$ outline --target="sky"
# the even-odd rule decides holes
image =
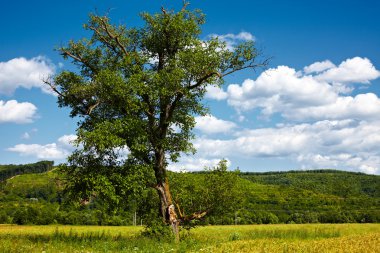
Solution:
[[[378,16],[380,1],[363,0],[277,1],[258,1],[192,0],[188,9],[201,9],[206,15],[206,23],[202,28],[201,39],[205,40],[216,35],[232,48],[240,42],[253,40],[265,58],[271,58],[268,68],[244,71],[228,76],[222,88],[210,87],[203,102],[210,108],[210,115],[196,117],[195,138],[193,142],[198,152],[194,155],[183,155],[178,164],[169,164],[169,169],[192,171],[214,166],[220,159],[228,159],[229,168],[255,172],[307,169],[337,169],[380,175],[380,20]],[[162,1],[113,0],[107,1],[5,1],[0,10],[0,21],[2,25],[0,36],[0,164],[15,164],[30,163],[42,160],[52,160],[61,164],[73,150],[77,121],[69,117],[69,109],[57,107],[57,99],[41,81],[66,69],[75,70],[70,61],[65,61],[55,49],[70,41],[92,36],[82,28],[90,13],[109,14],[112,23],[136,27],[143,25],[138,13],[145,12],[159,12],[161,6],[178,11],[182,5],[182,0]]]

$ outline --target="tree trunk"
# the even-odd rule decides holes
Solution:
[[[179,241],[179,221],[176,212],[174,204],[173,204],[168,182],[167,178],[166,177],[164,182],[161,182],[156,185],[156,189],[158,193],[160,200],[160,210],[163,220],[165,223],[170,225],[173,233],[177,242]]]
[[[169,187],[169,184],[166,172],[165,159],[165,153],[163,149],[157,149],[155,153],[156,162],[154,167],[155,175],[157,181],[156,187],[155,187],[158,193],[160,200],[160,212],[163,219],[163,222],[170,225],[172,229],[173,234],[177,243],[179,240],[179,222],[173,202]]]

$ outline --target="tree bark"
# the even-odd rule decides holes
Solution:
[[[168,182],[167,178],[165,178],[165,181],[160,183],[156,185],[156,189],[158,193],[160,200],[160,210],[163,220],[165,223],[170,225],[173,233],[177,242],[179,241],[179,222],[175,208],[174,204],[173,204]]]
[[[173,205],[172,197],[170,192],[168,179],[166,174],[165,161],[165,154],[162,149],[158,149],[155,154],[156,160],[155,167],[154,167],[157,183],[155,187],[158,193],[160,200],[160,209],[161,217],[163,218],[163,222],[170,225],[172,229],[173,234],[177,243],[179,240],[179,224],[180,222],[177,215],[174,204]]]

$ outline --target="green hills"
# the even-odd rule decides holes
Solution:
[[[332,170],[314,170],[307,171],[272,172],[260,173],[236,172],[220,172],[214,175],[212,171],[197,173],[170,173],[173,197],[182,213],[200,211],[205,208],[209,213],[199,224],[233,224],[278,223],[317,223],[380,222],[380,176]],[[119,204],[118,209],[111,208],[108,202],[99,197],[94,197],[87,203],[71,201],[63,190],[62,181],[57,171],[53,169],[51,162],[40,162],[35,164],[23,165],[0,165],[0,223],[33,224],[51,224],[55,223],[66,224],[103,225],[130,225],[134,222],[138,224],[148,222],[155,209],[157,200],[156,193],[151,189],[146,189],[137,200],[131,199]]]

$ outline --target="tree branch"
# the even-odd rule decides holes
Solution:
[[[263,68],[267,66],[268,64],[269,59],[266,59],[263,63],[251,65],[251,64],[249,65],[234,69],[231,70],[231,71],[224,73],[219,76],[221,78],[223,77],[231,74],[238,71],[250,68],[253,69],[260,67],[264,67]]]
[[[175,203],[175,204],[177,208],[180,218],[181,220],[184,216],[183,213],[182,213],[178,203],[177,202],[176,200]]]
[[[183,93],[177,93],[177,95],[174,100],[170,106],[167,114],[167,119],[165,120],[170,121],[172,118],[174,113],[174,109],[175,110],[178,103],[182,98],[183,97]]]
[[[99,30],[92,26],[88,26],[88,28],[96,33],[101,41],[107,45],[108,47],[109,48],[115,52],[116,53],[118,53],[114,45],[113,45],[107,41],[107,40],[99,31]]]
[[[68,56],[76,61],[81,63],[85,65],[87,67],[94,73],[96,72],[96,69],[87,62],[82,56],[78,54],[79,55],[75,55],[67,50],[63,48],[61,48],[62,53],[64,56]]]
[[[98,100],[95,104],[89,107],[86,113],[88,115],[90,115],[93,110],[100,104],[100,100]]]
[[[126,55],[124,56],[129,56],[129,55],[126,49],[121,43],[119,39],[119,36],[112,34],[110,30],[108,28],[107,24],[104,20],[103,18],[99,17],[100,20],[103,25],[103,28],[104,30],[111,39],[115,40],[115,41],[119,47],[123,52]]]
[[[181,222],[194,220],[198,220],[202,218],[207,215],[208,211],[209,212],[208,210],[203,210],[205,211],[199,211],[187,216],[179,218]]]
[[[188,86],[189,91],[190,90],[198,87],[205,81],[215,75],[216,75],[220,78],[224,77],[220,73],[215,71],[216,72],[210,72],[198,80],[195,84]]]
[[[166,15],[167,14],[167,10],[162,6],[161,5],[161,10],[164,15]]]
[[[148,136],[149,140],[153,146],[155,146],[157,142],[153,133],[153,131],[155,128],[155,115],[154,117],[155,112],[154,107],[151,103],[148,95],[146,94],[144,94],[141,96],[143,100],[147,105],[148,107],[148,111],[144,110],[148,118],[149,130],[150,132],[151,130],[151,134]]]
[[[148,111],[146,111],[148,117],[154,117],[154,108],[150,101],[149,96],[145,94],[144,94],[141,96],[143,100],[148,106]]]
[[[82,102],[84,101],[75,96],[73,96],[78,102],[80,104],[84,107],[88,107],[86,111],[85,109],[80,110],[83,115],[86,115],[91,116],[92,111],[101,103],[99,100],[93,105],[90,106]],[[62,97],[63,98],[68,98],[64,94],[57,89],[56,85],[55,85],[47,79],[46,79],[41,80],[53,90],[57,95]]]
[[[62,97],[65,97],[57,88],[53,83],[48,80],[49,78],[45,79],[42,79],[43,83],[44,83],[49,86],[52,90],[53,91],[58,95]]]
[[[185,0],[183,2],[183,6],[181,10],[181,12],[185,11],[187,7],[190,3]]]

